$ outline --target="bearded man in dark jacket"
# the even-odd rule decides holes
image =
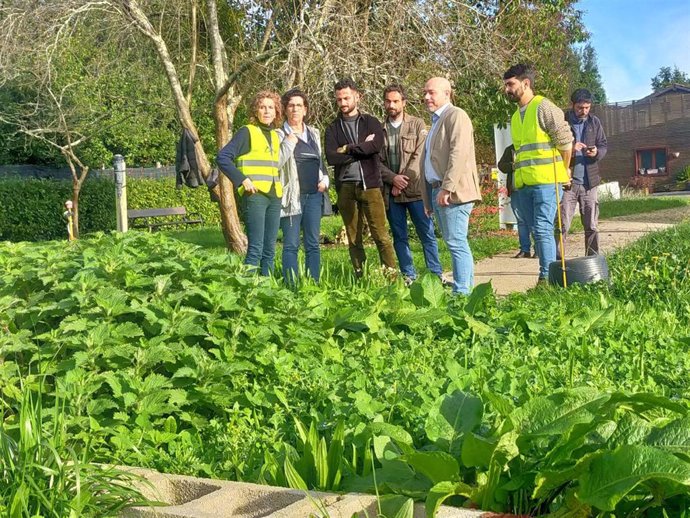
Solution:
[[[373,239],[376,244],[382,264],[387,272],[394,273],[396,268],[393,246],[386,227],[386,213],[382,190],[382,181],[379,157],[384,141],[382,126],[375,117],[359,111],[360,92],[356,84],[349,78],[337,82],[334,88],[339,114],[325,131],[325,153],[328,164],[334,167],[334,174],[336,190],[338,196],[337,205],[345,225],[351,261],[357,276],[362,274],[366,256],[363,244],[363,223],[365,217]]]

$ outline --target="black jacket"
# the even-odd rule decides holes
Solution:
[[[371,115],[359,113],[358,142],[351,145],[344,130],[344,123],[340,114],[325,130],[325,153],[328,164],[334,166],[334,174],[336,189],[342,184],[341,177],[345,165],[359,161],[362,168],[364,187],[366,189],[383,187],[380,169],[379,153],[384,144],[383,130],[379,121]],[[337,153],[337,148],[349,144],[347,153]],[[374,138],[369,141],[365,141],[367,136],[373,134]]]
[[[588,147],[593,146],[597,146],[597,155],[594,157],[585,157],[585,164],[587,177],[589,188],[597,187],[601,182],[598,161],[604,158],[607,152],[607,141],[600,119],[595,116],[590,114],[585,121],[583,131],[582,140]],[[571,121],[574,116],[573,110],[568,110],[565,115],[566,119],[572,127]],[[573,152],[571,163],[571,168],[574,164],[575,160],[575,153]],[[575,133],[573,129],[573,137]]]
[[[195,146],[196,140],[189,130],[185,128],[177,145],[176,160],[176,185],[178,189],[185,185],[191,188],[196,188],[204,183],[203,179],[200,173],[196,153]]]

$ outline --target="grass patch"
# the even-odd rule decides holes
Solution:
[[[498,215],[481,211],[489,204],[485,204],[478,207],[478,220],[471,225],[470,243],[475,261],[516,249],[518,245],[516,235],[511,232],[498,230]],[[347,278],[351,277],[351,268],[347,246],[342,244],[334,244],[343,224],[340,216],[329,216],[322,219],[321,230],[323,243],[330,243],[322,247],[322,279]],[[605,200],[600,203],[600,218],[604,219],[621,216],[687,206],[690,202],[690,198],[678,197],[638,197],[615,200]],[[180,231],[172,231],[167,234],[178,240],[198,245],[206,249],[225,252],[225,244],[220,227],[203,227]],[[416,268],[421,275],[426,271],[421,245],[416,236],[414,229],[410,224],[410,242]],[[372,269],[380,265],[377,252],[373,242],[368,241],[366,245],[368,264]],[[441,262],[445,269],[450,269],[450,255],[443,240],[439,238],[439,252]],[[280,274],[282,270],[281,259],[281,243],[282,237],[279,233],[276,255],[276,273]],[[583,231],[580,219],[576,214],[571,227],[571,232]],[[303,264],[303,252],[300,251],[300,264]]]
[[[321,246],[322,280],[328,283],[333,280],[350,284],[353,280],[348,248],[346,244],[335,244],[342,227],[342,220],[339,215],[322,218],[321,231],[323,245]],[[470,236],[470,245],[476,261],[504,252],[512,250],[518,246],[516,234],[498,230],[498,218],[494,215],[479,212],[477,226],[481,230],[473,232]],[[224,252],[226,248],[221,229],[217,227],[203,227],[180,231],[170,231],[167,235],[181,241],[194,244],[211,251]],[[410,221],[409,226],[410,244],[416,269],[421,276],[426,270],[421,242],[417,238],[415,230]],[[370,238],[364,241],[367,258],[368,274],[372,274],[380,265],[377,249]],[[443,240],[438,238],[440,262],[448,272],[451,268],[450,254]],[[276,276],[282,276],[282,232],[279,232],[275,264]],[[302,268],[304,263],[303,249],[300,249],[298,262]]]
[[[679,196],[667,197],[646,197],[628,197],[616,200],[606,199],[599,202],[600,214],[599,218],[603,220],[616,217],[647,213],[662,210],[685,207],[690,205],[690,197]],[[579,232],[583,232],[583,227],[578,213],[576,213],[571,224],[570,233]]]
[[[684,207],[690,205],[690,197],[675,196],[673,197],[649,197],[625,198],[618,200],[608,200],[600,202],[600,218],[603,219],[668,209]]]

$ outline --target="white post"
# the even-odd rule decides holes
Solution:
[[[120,232],[128,232],[127,206],[126,172],[126,167],[124,159],[122,155],[116,154],[113,159],[114,175],[116,190],[116,209],[117,231]]]
[[[517,230],[517,219],[513,211],[510,202],[510,198],[507,194],[507,175],[497,170],[497,175],[499,191],[498,192],[499,218],[499,228]],[[512,137],[510,131],[510,123],[505,127],[501,128],[496,124],[494,124],[494,135],[495,147],[496,163],[497,165],[506,147],[512,144]]]

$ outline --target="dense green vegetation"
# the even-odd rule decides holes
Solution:
[[[34,241],[66,238],[65,222],[62,217],[64,200],[71,199],[71,182],[55,180],[2,179],[0,183],[0,240],[15,241]],[[128,178],[128,207],[132,209],[183,206],[189,211],[200,213],[208,224],[218,224],[220,220],[218,205],[210,200],[208,190],[204,187],[196,189],[175,189],[175,178],[155,179]],[[80,203],[80,227],[83,233],[114,230],[116,226],[115,201],[115,188],[112,180],[91,178],[84,183]]]
[[[147,466],[170,472],[298,485],[308,479],[314,455],[308,453],[315,433],[331,444],[342,444],[340,489],[373,489],[372,458],[379,491],[426,499],[429,506],[449,496],[456,505],[468,498],[490,509],[541,512],[580,508],[584,516],[615,509],[613,516],[657,516],[661,504],[670,516],[680,516],[688,483],[687,352],[690,311],[690,225],[649,237],[611,258],[612,284],[557,289],[546,288],[496,301],[487,286],[478,287],[471,298],[451,298],[434,277],[423,277],[409,289],[372,271],[364,283],[345,282],[339,273],[325,278],[320,286],[307,283],[292,291],[277,280],[248,276],[237,257],[198,248],[161,234],[96,235],[75,243],[0,243],[0,401],[5,429],[16,435],[26,390],[42,390],[46,402],[62,401],[64,425],[76,451],[89,451],[97,460]],[[586,489],[602,467],[616,464],[618,472],[609,474],[629,481],[625,488],[603,494]],[[309,441],[295,421],[318,423]],[[423,468],[429,454],[440,472]],[[476,457],[468,458],[465,443],[475,444]],[[535,433],[536,416],[549,426]],[[625,466],[643,466],[631,476]]]

